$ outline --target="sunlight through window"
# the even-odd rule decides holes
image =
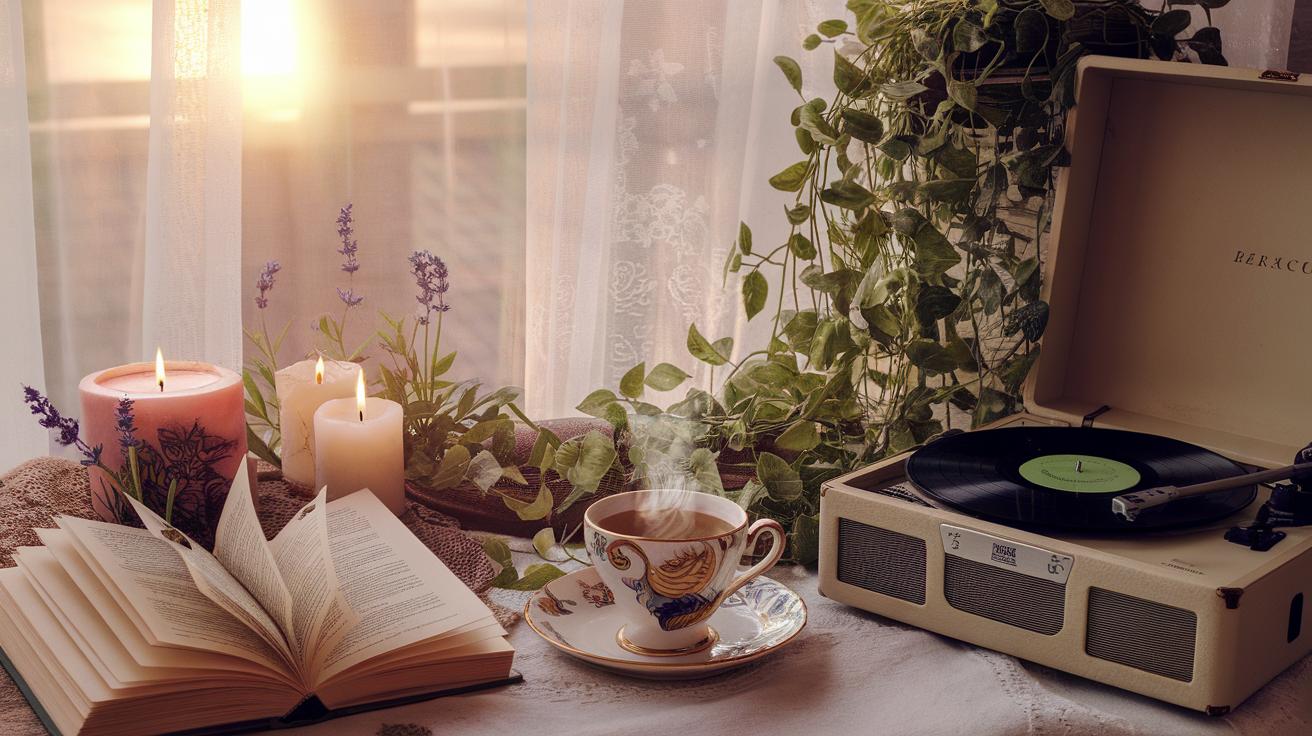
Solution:
[[[295,74],[297,65],[297,31],[295,19],[296,14],[293,0],[260,0],[242,4],[241,12],[242,18],[241,38],[242,70],[247,77],[283,76]]]

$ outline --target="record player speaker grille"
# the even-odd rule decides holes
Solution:
[[[945,557],[944,576],[944,595],[949,604],[960,610],[1044,635],[1053,635],[1062,630],[1064,615],[1065,585],[1025,574],[992,566],[948,553]]]
[[[920,605],[925,604],[926,556],[926,544],[923,539],[840,517],[838,529],[837,579],[842,582]]]
[[[1092,586],[1089,593],[1086,651],[1089,655],[1185,682],[1192,681],[1193,672],[1197,616],[1191,611]]]

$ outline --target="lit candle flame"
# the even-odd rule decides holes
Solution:
[[[155,362],[155,369],[156,381],[161,392],[164,392],[165,380],[165,371],[164,362],[161,349],[157,347],[157,352]]]
[[[315,380],[316,384],[322,384],[323,382],[325,368],[322,356],[319,357],[315,367]]]
[[[357,405],[360,421],[364,421],[364,413],[366,405],[366,393],[365,378],[362,366],[358,371],[356,391]]]

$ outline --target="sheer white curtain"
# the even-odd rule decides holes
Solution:
[[[742,219],[751,223],[758,244],[782,243],[787,234],[781,212],[785,199],[766,185],[767,178],[798,158],[788,114],[799,101],[771,60],[782,53],[802,61],[807,97],[831,94],[830,63],[819,54],[801,54],[800,41],[819,21],[845,13],[842,1],[800,2],[717,0],[696,3],[573,1],[531,3],[529,40],[528,239],[528,305],[526,380],[529,410],[540,416],[566,415],[591,389],[615,385],[624,371],[641,360],[674,362],[704,383],[708,368],[689,357],[684,346],[690,322],[711,340],[733,335],[740,347],[762,339],[765,316],[748,325],[740,319],[736,280],[723,281],[723,263]]]
[[[416,306],[405,257],[422,248],[446,258],[452,273],[451,312],[443,343],[459,352],[456,373],[506,385],[522,383],[524,291],[524,4],[516,0],[34,0],[0,0],[0,225],[4,227],[0,296],[12,356],[0,362],[0,470],[47,450],[47,438],[18,399],[20,382],[44,388],[66,412],[77,414],[77,380],[93,370],[153,356],[156,344],[170,357],[206,360],[236,368],[243,362],[242,325],[289,326],[281,360],[289,362],[323,345],[311,325],[323,312],[341,313],[336,288],[343,285],[335,222],[340,206],[354,202],[361,266],[353,286],[366,300],[347,322],[347,340],[358,345],[378,324],[377,311],[406,315]],[[267,311],[256,309],[254,282],[265,260],[283,262]]]
[[[708,367],[689,357],[684,347],[688,323],[694,322],[708,339],[734,335],[738,353],[763,346],[766,316],[746,323],[738,306],[738,284],[732,279],[721,289],[721,266],[742,219],[751,225],[756,244],[779,244],[787,237],[782,210],[789,197],[768,187],[768,177],[799,158],[787,114],[799,101],[771,60],[782,53],[802,62],[806,98],[832,94],[830,50],[802,51],[801,41],[821,19],[848,17],[843,0],[707,0],[703,2],[564,0],[529,3],[528,292],[526,383],[530,410],[541,417],[567,414],[591,389],[615,386],[625,370],[640,361],[671,361],[706,383]],[[1241,0],[1214,11],[1231,65],[1282,69],[1287,51],[1293,0]]]
[[[8,338],[7,355],[0,363],[0,385],[6,393],[0,401],[0,468],[7,468],[16,461],[43,453],[47,445],[46,432],[34,423],[24,419],[25,407],[17,401],[19,384],[42,385],[44,365],[40,332],[35,318],[39,311],[30,152],[28,141],[28,113],[21,6],[17,0],[0,0],[0,232],[5,244],[0,269],[0,314],[13,316],[6,322],[17,327]]]

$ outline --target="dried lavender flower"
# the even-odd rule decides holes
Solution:
[[[258,309],[265,309],[268,305],[267,293],[274,287],[274,277],[281,269],[279,262],[275,260],[269,260],[265,265],[257,281],[256,286],[259,291],[259,295],[255,299]]]
[[[349,274],[356,272],[359,268],[359,263],[357,259],[358,243],[354,238],[352,209],[354,204],[349,203],[341,209],[336,222],[338,226],[337,232],[341,240],[342,246],[336,251],[345,258],[340,270]]]
[[[129,448],[139,446],[139,441],[135,436],[134,402],[125,396],[119,400],[115,410],[116,420],[116,425],[120,438],[120,446],[125,455]]]
[[[423,310],[417,318],[420,324],[427,325],[433,312],[447,312],[451,306],[445,302],[445,294],[449,289],[448,270],[444,261],[427,250],[413,252],[408,261],[420,292],[417,299]]]
[[[41,426],[56,432],[55,441],[62,446],[74,446],[85,458],[80,462],[86,466],[99,464],[102,447],[98,446],[92,448],[79,438],[80,431],[79,422],[75,418],[63,416],[47,397],[31,386],[23,385],[24,400],[29,406],[31,413],[39,417],[38,421]]]
[[[363,296],[357,295],[354,292],[351,288],[345,289],[337,288],[338,295],[342,302],[346,304],[347,307],[353,307],[359,305],[363,300]]]

